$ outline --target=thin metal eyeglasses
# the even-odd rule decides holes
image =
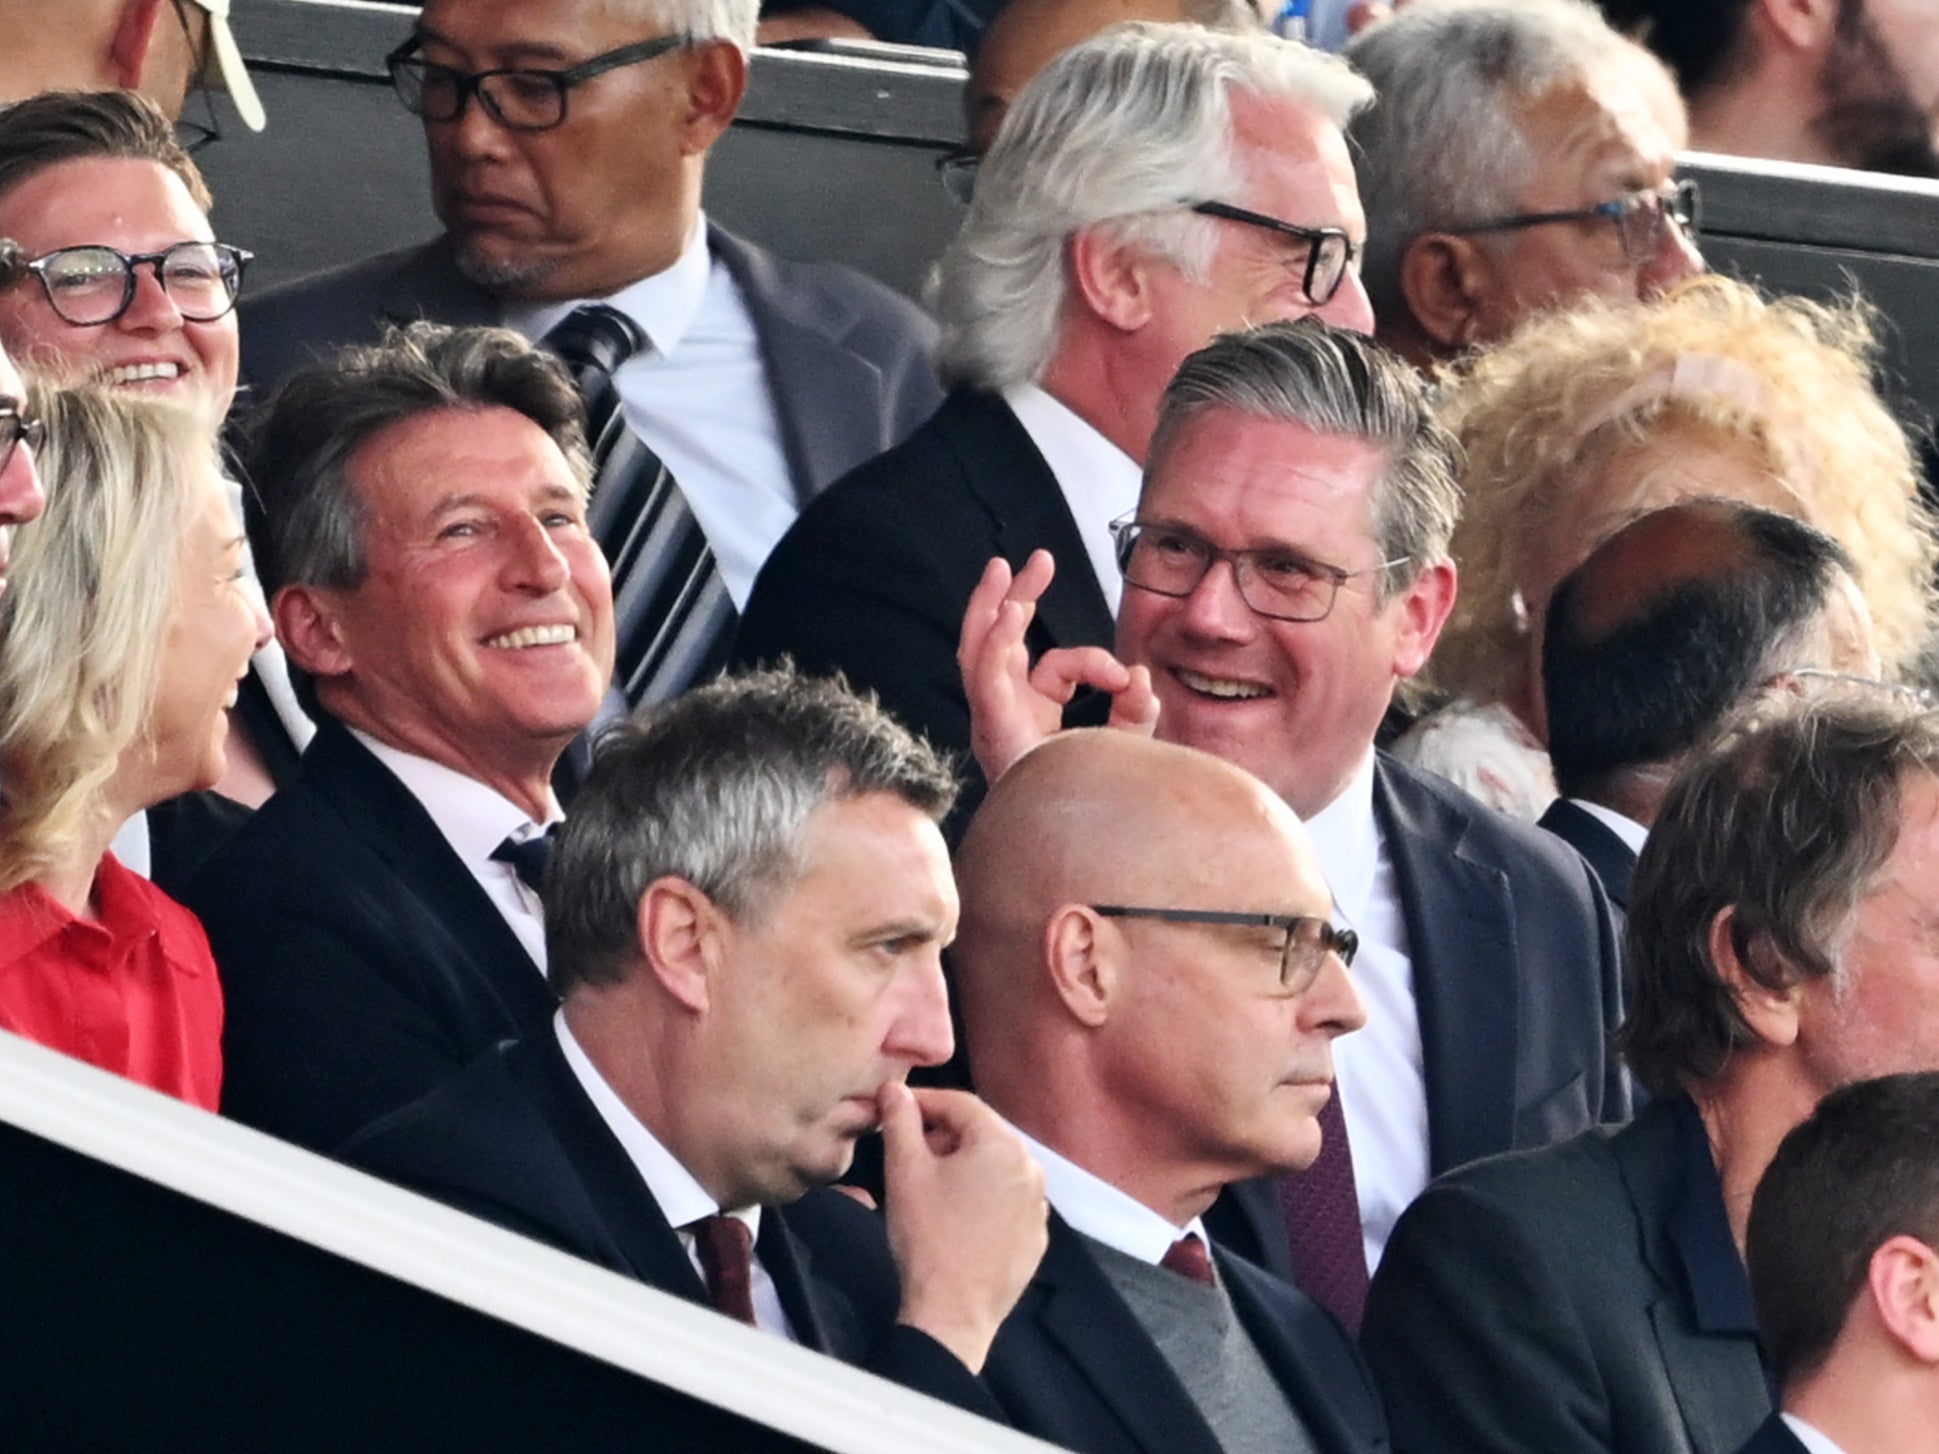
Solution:
[[[1616,226],[1627,261],[1637,264],[1649,262],[1660,249],[1668,225],[1673,222],[1693,245],[1697,242],[1700,223],[1700,195],[1695,179],[1685,179],[1664,189],[1631,191],[1620,198],[1585,208],[1495,217],[1439,230],[1450,233],[1465,234],[1518,229],[1554,223],[1606,219]]]
[[[943,189],[958,204],[968,206],[973,198],[978,169],[981,159],[980,153],[960,148],[938,157],[933,162]]]
[[[148,265],[184,321],[208,322],[221,318],[234,307],[245,269],[254,255],[243,248],[221,243],[184,241],[157,252],[128,254],[107,245],[87,245],[58,249],[26,263],[24,267],[38,278],[55,313],[72,326],[99,326],[114,322],[127,311],[136,296],[136,265]]]
[[[0,405],[0,471],[4,471],[11,461],[19,445],[24,441],[30,452],[37,452],[45,439],[45,424],[41,418],[22,413],[16,404]]]
[[[385,61],[395,92],[408,111],[430,122],[450,122],[460,117],[474,93],[495,122],[510,130],[541,131],[556,128],[566,120],[568,94],[572,89],[606,72],[652,60],[693,43],[693,36],[681,32],[623,46],[592,57],[566,70],[503,68],[471,73],[429,62],[416,55],[423,41],[415,35],[389,54]]]
[[[1283,930],[1287,936],[1280,953],[1280,980],[1282,989],[1289,995],[1303,994],[1316,981],[1328,953],[1337,954],[1343,965],[1350,968],[1359,948],[1359,937],[1353,929],[1336,927],[1324,919],[1311,916],[1225,911],[1158,908],[1117,905],[1091,905],[1093,911],[1104,917],[1148,919],[1180,924],[1259,927]]]
[[[1331,615],[1340,588],[1349,581],[1409,564],[1409,557],[1394,558],[1356,572],[1311,559],[1285,547],[1227,550],[1179,526],[1147,523],[1124,517],[1110,523],[1121,571],[1128,585],[1176,599],[1190,596],[1217,562],[1230,562],[1239,595],[1254,613],[1270,619],[1298,622],[1319,622]]]
[[[1791,684],[1831,690],[1846,690],[1872,692],[1922,710],[1931,710],[1936,704],[1932,691],[1910,684],[1890,681],[1832,669],[1809,666],[1799,666],[1780,671],[1765,680],[1760,686],[1765,689]]]
[[[1324,306],[1335,296],[1353,265],[1360,248],[1343,229],[1332,227],[1305,227],[1226,203],[1208,200],[1187,204],[1187,209],[1197,214],[1235,222],[1293,238],[1307,246],[1301,286],[1305,298],[1316,307]]]

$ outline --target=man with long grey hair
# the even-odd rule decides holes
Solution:
[[[1183,358],[1221,329],[1310,313],[1364,332],[1373,323],[1354,263],[1365,234],[1341,125],[1372,93],[1337,60],[1272,37],[1139,23],[1106,31],[1057,57],[1025,88],[980,168],[973,202],[933,281],[932,300],[944,333],[938,363],[954,393],[911,440],[849,476],[804,514],[761,574],[735,652],[748,662],[790,654],[806,667],[842,670],[940,746],[968,746],[968,713],[952,654],[963,609],[990,555],[1020,564],[1038,547],[1053,551],[1060,566],[1029,643],[1032,649],[1110,642],[1119,589],[1108,525],[1135,504],[1138,478],[1165,385]]]
[[[1650,297],[1704,266],[1696,250],[1694,185],[1673,182],[1674,153],[1687,143],[1687,121],[1673,79],[1651,54],[1614,32],[1588,0],[1437,0],[1409,6],[1358,35],[1345,52],[1380,98],[1348,126],[1366,205],[1369,234],[1365,273],[1383,341],[1422,366],[1507,335],[1527,313],[1587,295],[1616,299]]]

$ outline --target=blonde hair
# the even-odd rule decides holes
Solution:
[[[1895,675],[1920,675],[1934,619],[1935,520],[1921,500],[1912,447],[1870,382],[1878,351],[1870,307],[1857,300],[1826,306],[1794,296],[1765,301],[1752,287],[1706,274],[1646,306],[1593,302],[1537,317],[1499,347],[1454,364],[1443,375],[1443,418],[1464,447],[1466,508],[1452,543],[1462,588],[1430,667],[1432,684],[1482,703],[1511,698],[1527,662],[1519,591],[1534,548],[1621,457],[1669,438],[1697,438],[1747,452],[1805,519],[1836,539],[1856,561],[1856,579],[1872,612],[1881,657]]]
[[[194,505],[194,466],[213,459],[214,440],[180,407],[132,399],[91,385],[29,391],[48,431],[37,460],[49,502],[42,518],[18,532],[9,582],[0,602],[0,892],[40,877],[73,852],[121,755],[140,739],[155,698],[162,645],[176,601],[180,551]]]

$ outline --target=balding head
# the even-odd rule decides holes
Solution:
[[[1807,666],[1872,676],[1878,668],[1868,623],[1845,553],[1830,537],[1791,517],[1723,500],[1690,501],[1642,516],[1606,541],[1559,586],[1548,611],[1544,644],[1544,675],[1550,751],[1563,794],[1599,802],[1648,824],[1676,765],[1762,682],[1779,673]]]
[[[1280,974],[1289,932],[1308,945],[1317,926],[1179,922],[1147,913],[1103,914],[1099,907],[1329,918],[1331,897],[1304,829],[1279,799],[1248,773],[1195,750],[1104,731],[1064,733],[1027,756],[999,780],[971,825],[956,862],[964,913],[954,957],[970,1061],[977,1087],[1000,1112],[1036,1138],[1182,1225],[1231,1180],[1310,1163],[1320,1144],[1316,1118],[1331,1081],[1330,1040],[1365,1018],[1338,957],[1319,949],[1317,978],[1288,995]]]

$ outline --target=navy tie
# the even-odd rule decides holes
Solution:
[[[489,855],[492,860],[510,865],[520,880],[535,893],[540,893],[551,846],[551,829],[542,834],[522,840],[510,835]]]
[[[612,569],[617,643],[616,684],[629,708],[663,701],[714,674],[724,663],[737,617],[711,549],[676,481],[662,460],[627,425],[615,374],[626,361],[650,346],[640,327],[622,312],[602,303],[578,307],[546,336],[545,343],[571,371],[586,406],[594,475],[588,522]]]

